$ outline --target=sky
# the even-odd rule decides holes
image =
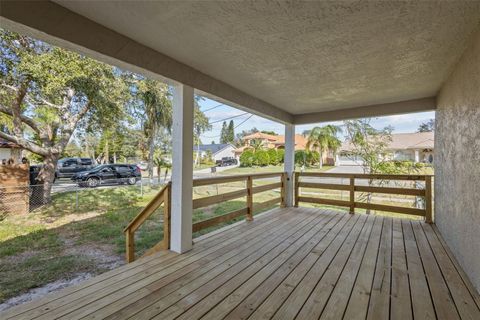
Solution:
[[[246,112],[220,103],[209,99],[205,98],[199,102],[200,108],[210,120],[213,129],[201,135],[202,144],[209,144],[213,141],[218,144],[223,120],[226,119],[227,123],[233,118],[235,127],[235,135],[243,130],[248,130],[254,127],[261,131],[264,130],[277,132],[275,133],[284,135],[284,125]],[[374,128],[381,129],[387,126],[393,126],[393,133],[406,133],[415,132],[420,124],[429,120],[435,118],[435,112],[426,112],[388,116],[374,118],[371,123]],[[320,126],[328,124],[342,125],[342,121],[336,122],[328,122],[303,125],[298,125],[295,129],[297,134],[301,134],[304,130],[308,130],[316,126]]]

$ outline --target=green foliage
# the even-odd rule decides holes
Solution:
[[[285,150],[283,149],[277,149],[277,157],[278,163],[284,163]]]
[[[220,136],[220,143],[233,143],[235,138],[234,129],[234,124],[233,120],[230,120],[229,124],[227,125],[226,121],[223,122]]]
[[[431,119],[421,124],[420,125],[417,130],[417,132],[431,132],[435,130],[435,119]]]
[[[270,158],[268,152],[264,150],[257,150],[254,154],[254,164],[260,166],[265,166],[269,165],[270,161]]]
[[[272,135],[277,135],[277,133],[273,131],[263,130],[262,129],[261,133]]]
[[[317,151],[301,150],[297,150],[294,157],[295,159],[295,164],[301,166],[312,166],[318,163],[319,161],[319,154]]]
[[[388,144],[392,139],[391,135],[392,127],[386,127],[380,130],[373,128],[370,124],[370,119],[361,119],[359,120],[350,120],[344,122],[348,141],[353,145],[352,153],[363,158],[363,163],[364,171],[373,174],[380,173],[384,173],[385,167],[384,160],[387,153],[387,148]]]
[[[320,155],[323,155],[325,151],[330,150],[335,153],[341,146],[341,141],[337,138],[337,134],[341,131],[340,127],[332,125],[327,125],[323,127],[314,127],[309,133],[307,145],[307,149],[313,150],[317,149],[320,154],[318,161],[321,167],[323,164],[323,157]]]
[[[267,151],[269,158],[270,161],[269,162],[270,165],[278,165],[279,163],[278,154],[276,149],[273,148],[268,150]]]
[[[240,156],[240,166],[245,167],[251,167],[254,163],[254,154],[252,150],[248,149],[244,151],[243,152]]]

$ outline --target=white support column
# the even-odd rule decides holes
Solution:
[[[171,205],[171,250],[180,253],[186,252],[192,248],[192,222],[193,202],[192,198],[193,178],[193,124],[194,92],[193,88],[185,85],[178,85],[174,86],[173,103],[172,164],[172,182]]]
[[[286,187],[286,207],[292,207],[294,203],[293,204],[294,194],[293,196],[294,190],[294,178],[293,174],[294,170],[294,163],[295,141],[295,125],[291,124],[285,124],[285,144],[284,167],[284,171],[287,172],[287,178],[288,176]]]
[[[416,163],[420,162],[420,152],[419,150],[415,150],[414,153],[415,153],[414,156],[414,162]]]

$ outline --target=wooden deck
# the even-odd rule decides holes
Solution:
[[[162,252],[127,265],[39,300],[13,308],[0,315],[0,319],[78,319],[82,318],[99,319],[175,319],[406,319],[480,319],[480,299],[457,264],[434,226],[417,221],[303,208],[273,209],[252,222],[241,222],[199,238],[190,252],[180,255],[169,252]]]

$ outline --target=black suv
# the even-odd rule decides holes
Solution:
[[[129,185],[133,185],[141,179],[141,171],[136,165],[122,164],[104,164],[87,171],[76,173],[71,179],[76,182],[79,186],[96,187],[102,184],[124,183],[128,183]]]
[[[224,157],[220,160],[217,160],[216,162],[216,166],[222,167],[224,166],[228,166],[237,165],[238,163],[237,159],[233,157]]]
[[[56,179],[61,178],[68,178],[74,176],[76,173],[86,171],[92,169],[96,164],[94,160],[89,158],[63,158],[58,161],[55,177]]]

